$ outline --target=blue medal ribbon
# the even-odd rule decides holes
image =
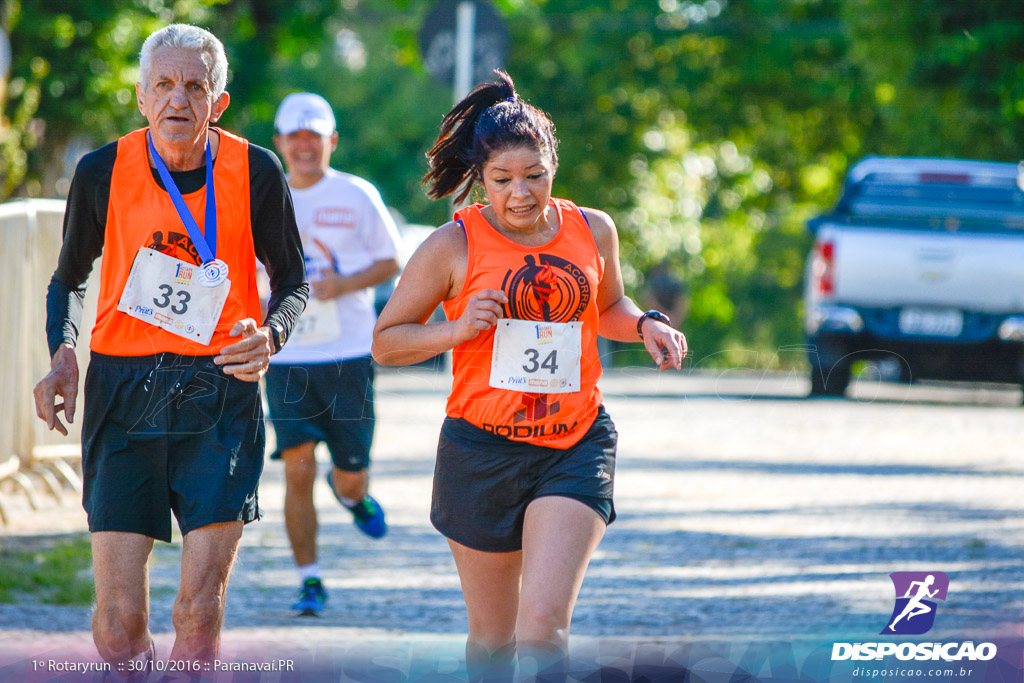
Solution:
[[[205,236],[192,215],[169,171],[153,144],[149,131],[147,131],[147,142],[158,173],[190,238],[195,246],[204,264],[216,258],[217,240],[217,224],[215,190],[213,178],[213,163],[209,135],[205,147],[206,181]]]

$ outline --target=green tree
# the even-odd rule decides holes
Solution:
[[[555,193],[611,213],[619,227],[627,291],[642,300],[651,269],[666,270],[689,287],[690,311],[685,326],[698,360],[740,362],[753,349],[767,354],[802,341],[800,301],[807,218],[836,201],[846,168],[865,154],[956,156],[1014,160],[1024,138],[1024,3],[999,0],[983,5],[919,0],[495,0],[511,34],[507,68],[525,97],[552,115],[562,144]],[[440,225],[450,214],[445,202],[427,202],[418,184],[426,168],[424,156],[451,101],[451,89],[426,75],[418,54],[417,31],[433,0],[140,0],[10,0],[0,18],[10,35],[15,55],[0,141],[1,196],[59,192],[69,144],[100,145],[143,123],[134,107],[135,56],[146,33],[173,20],[208,26],[225,42],[232,68],[225,126],[270,147],[277,102],[290,91],[311,90],[323,93],[336,109],[342,138],[333,163],[377,183],[387,202],[413,221]]]
[[[832,200],[850,157],[861,152],[861,126],[849,67],[843,62],[847,40],[838,26],[838,2],[707,2],[615,3],[611,14],[600,3],[578,0],[541,6],[550,13],[517,35],[513,69],[540,105],[551,111],[563,142],[560,190],[579,201],[609,210],[621,228],[627,285],[641,299],[645,273],[660,262],[688,286],[692,300],[686,328],[698,360],[728,347],[769,351],[801,342],[798,305],[806,238],[803,233],[803,219]]]
[[[877,0],[844,3],[841,16],[852,40],[848,58],[864,75],[876,120],[866,144],[870,151],[881,154],[906,154],[1018,161],[1024,135],[1024,4],[1011,0],[998,0],[977,4],[923,0],[902,3]]]
[[[379,183],[388,202],[423,219],[440,222],[447,210],[426,200],[417,183],[426,169],[423,155],[430,132],[450,104],[450,95],[437,97],[438,88],[418,66],[415,39],[418,16],[401,3],[373,6],[323,0],[283,3],[272,0],[113,0],[107,3],[71,0],[56,3],[60,12],[55,14],[53,0],[22,0],[8,6],[3,25],[10,31],[15,57],[4,115],[9,123],[0,137],[2,151],[0,198],[16,194],[33,196],[66,194],[72,157],[146,123],[136,112],[133,84],[137,79],[137,53],[146,34],[176,20],[208,27],[224,41],[231,69],[228,88],[233,101],[221,123],[265,146],[272,146],[273,118],[278,102],[289,92],[304,89],[322,92],[336,107],[342,136],[335,163]]]

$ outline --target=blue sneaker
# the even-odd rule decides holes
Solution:
[[[333,486],[332,476],[333,470],[327,472],[327,481],[331,491],[342,505],[354,515],[354,523],[360,531],[372,538],[382,538],[387,532],[384,511],[376,500],[368,494],[358,503],[354,506],[349,506],[344,503],[337,494]]]
[[[323,610],[327,598],[327,594],[320,579],[316,578],[309,578],[304,581],[299,593],[299,599],[292,605],[292,609],[298,610],[302,616],[316,615]]]

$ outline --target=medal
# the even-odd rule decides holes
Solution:
[[[214,259],[202,264],[197,278],[200,283],[208,287],[216,287],[227,279],[228,275],[228,267],[226,263],[219,259]]]

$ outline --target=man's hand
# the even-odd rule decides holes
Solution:
[[[310,281],[311,291],[312,296],[320,300],[331,300],[351,291],[351,289],[348,285],[348,279],[336,273],[327,274],[324,278],[314,281]]]
[[[229,334],[233,337],[243,337],[240,341],[225,347],[221,351],[214,359],[215,364],[222,366],[222,371],[244,381],[257,382],[265,373],[274,349],[271,331],[267,326],[258,327],[256,321],[249,317],[236,323]]]
[[[45,421],[50,430],[55,429],[63,435],[68,436],[68,430],[57,415],[62,409],[69,425],[74,422],[78,389],[79,369],[74,348],[68,344],[60,345],[51,360],[51,371],[35,386],[33,394],[38,417]],[[63,403],[55,403],[57,394],[63,398]]]
[[[375,261],[368,267],[360,271],[343,275],[337,272],[326,274],[321,280],[310,280],[311,296],[320,300],[330,300],[349,293],[376,286],[387,281],[399,273],[400,267],[397,258],[386,258]]]

